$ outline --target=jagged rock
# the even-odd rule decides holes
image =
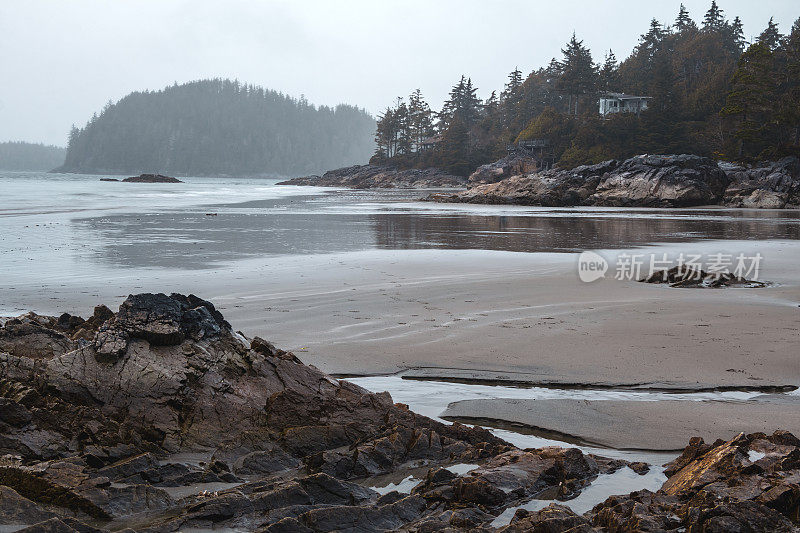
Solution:
[[[589,202],[595,205],[611,206],[684,207],[719,203],[728,184],[728,178],[715,162],[706,157],[683,155],[646,155],[634,157],[623,162],[612,172],[603,177]]]
[[[151,532],[198,528],[280,531],[428,531],[491,530],[489,524],[504,508],[538,498],[570,500],[597,476],[629,464],[560,447],[521,451],[481,428],[445,424],[417,415],[385,394],[374,394],[305,365],[261,338],[251,340],[233,331],[211,304],[193,296],[144,294],[129,297],[112,317],[102,307],[87,321],[66,314],[58,318],[27,315],[0,324],[0,338],[16,350],[33,327],[36,341],[53,349],[0,353],[0,523],[18,520],[37,531],[95,531],[77,520],[117,527],[124,523],[139,524]],[[556,506],[534,513],[519,512],[507,531],[519,531],[685,529],[693,531],[795,531],[800,501],[800,439],[778,431],[771,436],[756,434],[707,445],[696,438],[666,470],[670,477],[661,490],[609,498],[582,518]],[[374,474],[417,472],[422,465],[430,471],[409,496],[395,492],[382,496],[368,487]],[[108,331],[127,335],[126,347],[113,357],[100,357],[97,350]],[[457,462],[481,465],[465,475],[456,475],[442,467]],[[641,473],[648,466],[630,464]]]
[[[800,205],[800,160],[795,157],[788,157],[775,162],[765,163],[760,166],[750,168],[728,163],[720,163],[720,167],[726,174],[731,182],[724,194],[724,204],[733,207],[778,209]]]
[[[796,532],[799,528],[795,525],[800,511],[800,441],[792,435],[782,431],[769,436],[759,433],[748,435],[741,434],[728,442],[718,441],[709,446],[698,438],[693,438],[680,457],[668,464],[665,471],[670,477],[658,492],[641,491],[625,496],[614,496],[594,508],[590,513],[592,525],[610,530],[672,530],[683,528],[688,531],[711,531]]]
[[[595,165],[580,166],[570,170],[553,169],[536,173],[514,176],[495,183],[474,186],[466,191],[450,195],[441,193],[429,195],[428,200],[444,202],[459,202],[485,204],[504,204],[537,205],[552,207],[585,204],[594,192],[602,176],[617,167],[618,161],[608,161]]]
[[[479,184],[495,183],[510,177],[534,173],[540,169],[540,160],[528,154],[518,152],[514,152],[495,162],[480,166],[469,176],[468,181],[471,186]]]
[[[501,528],[497,531],[504,533],[560,533],[564,532],[577,533],[586,533],[598,531],[592,527],[587,519],[574,513],[570,508],[554,503],[536,512],[531,512],[521,509],[516,512],[509,525]]]
[[[509,177],[498,182],[475,186],[465,191],[454,194],[435,194],[428,197],[431,201],[555,206],[593,205],[627,207],[681,207],[721,203],[726,188],[730,180],[722,170],[710,159],[691,155],[642,155],[621,162],[613,160],[594,165],[579,166],[571,170],[555,169]]]
[[[311,176],[293,179],[278,183],[280,185],[300,185],[346,187],[356,189],[387,188],[401,188],[412,189],[464,187],[467,182],[466,178],[449,174],[436,168],[399,170],[393,167],[370,165],[358,165],[329,171],[321,176]]]

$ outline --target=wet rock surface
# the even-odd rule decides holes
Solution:
[[[788,157],[776,162],[766,163],[752,167],[747,167],[721,162],[720,167],[726,174],[731,182],[724,194],[724,204],[732,207],[777,209],[800,206],[800,160],[795,157]]]
[[[432,188],[461,188],[466,186],[467,178],[456,176],[434,168],[399,170],[393,167],[370,165],[357,165],[329,171],[321,176],[311,176],[291,179],[277,184],[282,185],[303,185],[329,187],[344,187],[356,189],[389,188],[419,189]]]
[[[798,532],[798,510],[800,505],[799,466],[797,460],[800,441],[791,434],[779,431],[770,436],[761,433],[738,436],[730,441],[707,444],[698,438],[692,439],[682,455],[667,466],[665,473],[670,476],[659,492],[640,491],[624,496],[612,496],[581,517],[561,506],[553,505],[535,513],[519,512],[503,531],[563,531],[555,528],[569,526],[571,531],[619,531]]]
[[[506,178],[496,183],[475,186],[463,192],[451,195],[439,194],[429,197],[431,201],[531,205],[554,207],[563,206],[588,205],[620,207],[685,207],[720,203],[730,179],[711,159],[686,154],[680,155],[640,155],[624,161],[610,160],[599,164],[580,166],[570,170],[554,169],[541,172],[523,173]]]
[[[470,185],[493,183],[503,180],[510,177],[537,172],[540,168],[540,160],[530,155],[519,152],[514,152],[495,162],[480,166],[469,176],[468,180]]]
[[[667,284],[671,287],[694,288],[746,287],[751,288],[764,288],[768,283],[748,279],[729,272],[707,272],[698,268],[682,265],[654,272],[639,281],[644,283]]]
[[[31,313],[2,322],[0,362],[0,525],[37,531],[177,531],[193,528],[256,531],[492,531],[492,520],[505,509],[539,497],[569,502],[597,477],[627,466],[644,473],[648,466],[587,455],[577,449],[547,448],[521,451],[480,428],[438,423],[393,403],[388,393],[375,394],[348,382],[335,380],[261,338],[249,339],[233,330],[211,303],[191,295],[140,294],[128,297],[116,313],[100,305],[88,320],[73,316],[43,317]],[[777,433],[771,437],[761,434],[708,445],[696,439],[669,468],[671,477],[660,492],[613,497],[582,517],[561,506],[534,513],[518,512],[510,531],[559,531],[568,526],[589,531],[653,524],[678,527],[741,524],[743,531],[789,531],[797,517],[800,444],[791,434]],[[426,471],[426,476],[408,495],[394,491],[382,495],[370,487],[375,476]],[[443,468],[458,462],[479,467],[459,476]]]

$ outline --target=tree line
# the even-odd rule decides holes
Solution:
[[[435,166],[459,174],[467,174],[477,166],[504,156],[508,145],[520,140],[547,139],[550,158],[565,168],[643,153],[689,153],[745,162],[800,154],[800,18],[785,35],[772,20],[754,42],[746,42],[740,17],[729,20],[715,0],[698,24],[682,4],[673,22],[666,24],[653,19],[631,54],[621,63],[610,49],[601,62],[595,62],[592,53],[574,33],[561,52],[563,56],[525,76],[516,67],[509,75],[504,88],[481,101],[470,78],[464,76],[454,85],[440,112],[432,111],[418,89],[406,100],[400,98],[379,116],[375,137],[376,148],[371,161],[407,167]],[[640,114],[617,113],[604,117],[598,113],[598,99],[605,91],[650,97],[648,109]]]
[[[48,171],[63,164],[66,152],[65,148],[56,146],[24,142],[1,142],[0,147],[0,170],[21,171]]]
[[[69,172],[108,173],[118,174],[148,172],[184,175],[255,175],[266,174],[295,175],[308,174],[365,161],[371,154],[375,121],[365,110],[347,105],[332,107],[311,105],[304,97],[296,99],[275,91],[226,79],[209,79],[171,86],[159,91],[133,92],[115,103],[108,103],[100,114],[95,114],[82,129],[73,126],[69,136],[66,160],[61,170]]]

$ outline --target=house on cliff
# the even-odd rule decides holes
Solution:
[[[629,112],[638,114],[648,108],[648,101],[652,97],[628,95],[621,93],[606,93],[599,99],[599,113],[604,117],[610,114],[623,113]]]

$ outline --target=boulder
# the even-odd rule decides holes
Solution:
[[[470,186],[481,184],[494,183],[515,176],[530,174],[538,171],[541,167],[541,163],[539,159],[531,155],[519,152],[514,152],[495,162],[480,166],[469,176],[468,181]]]

